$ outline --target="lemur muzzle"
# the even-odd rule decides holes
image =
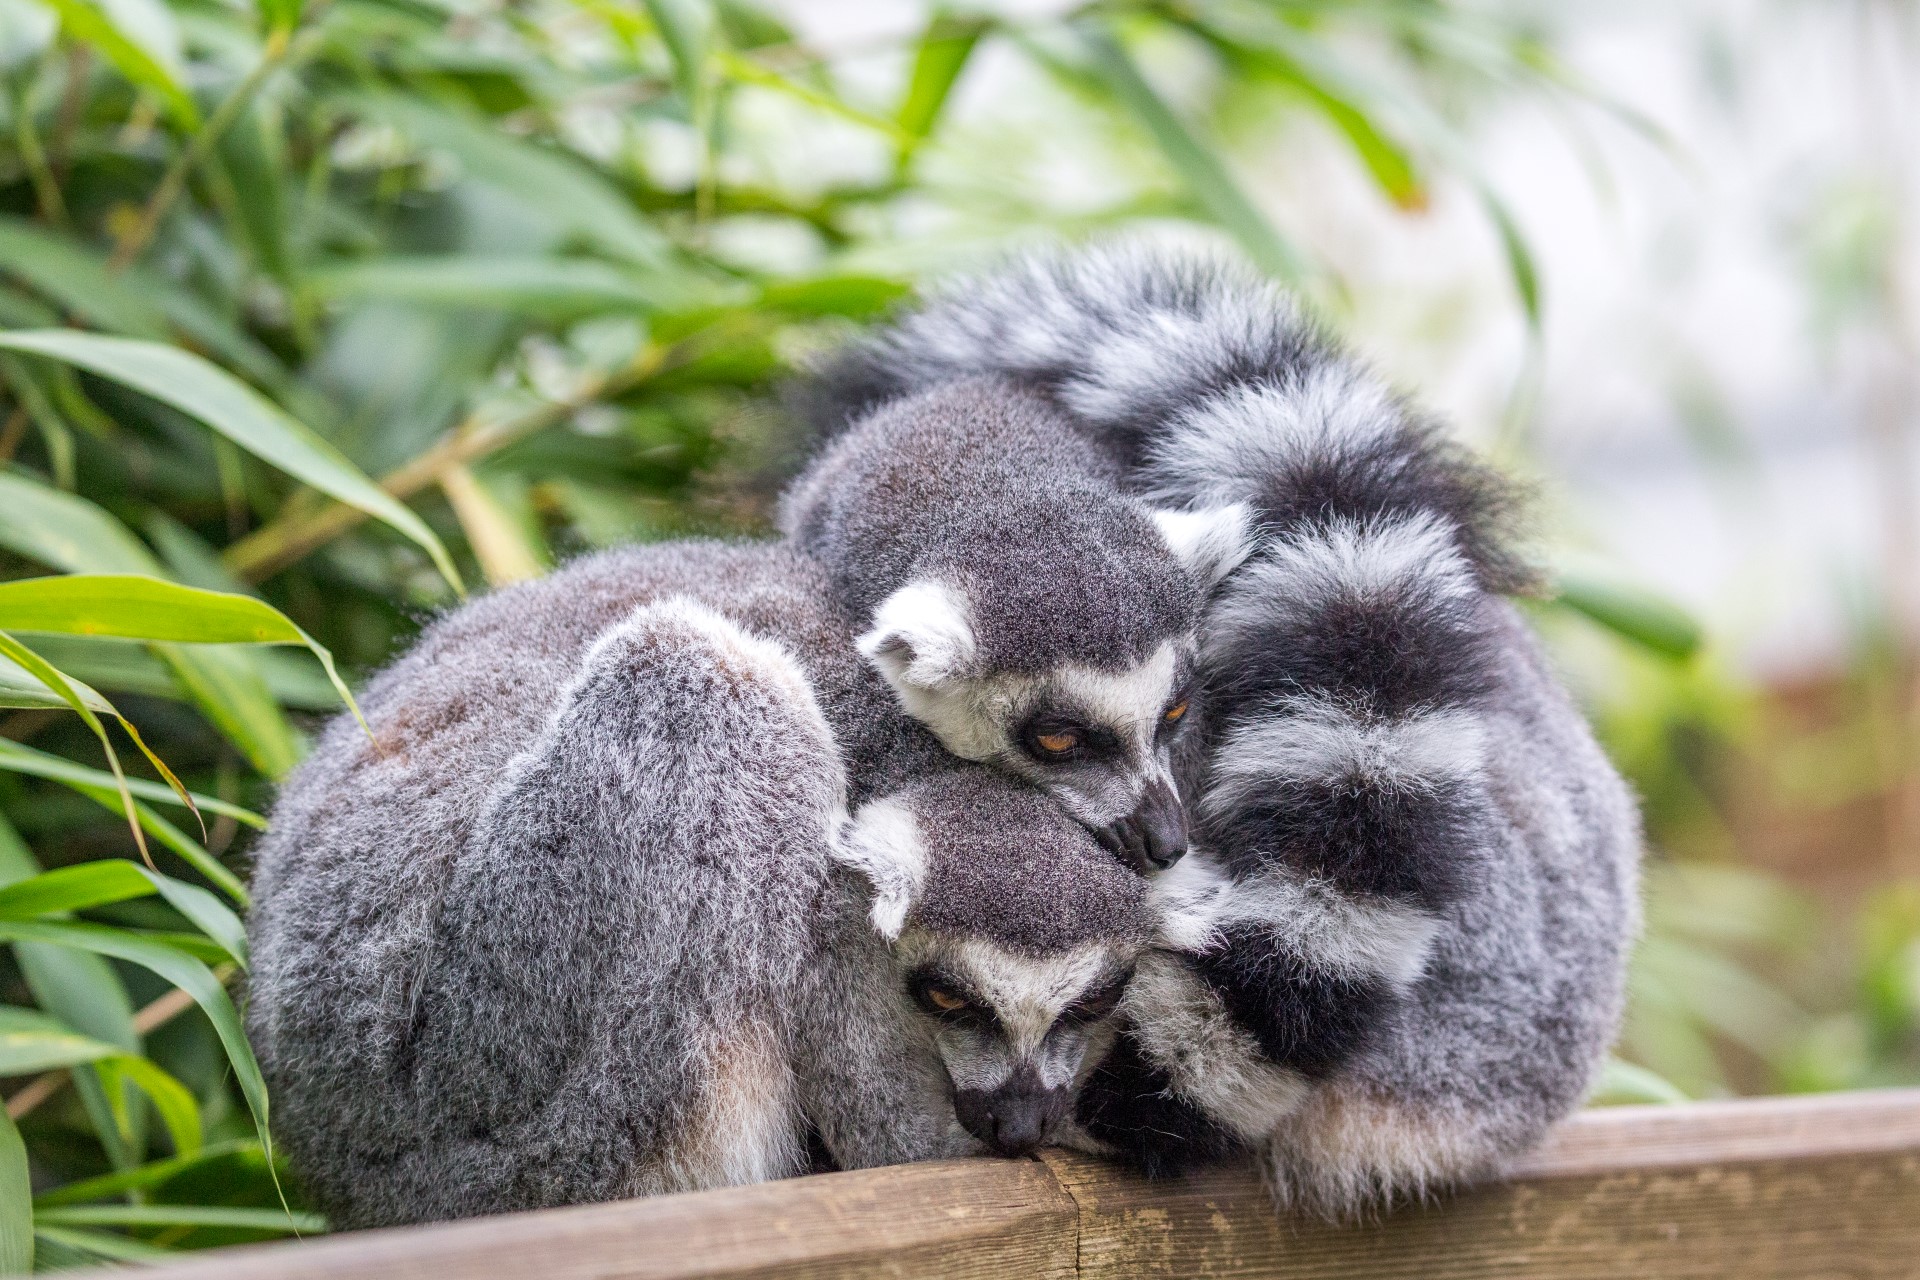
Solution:
[[[1184,856],[1188,847],[1188,828],[1184,806],[1165,778],[1155,778],[1147,786],[1134,812],[1095,834],[1102,844],[1133,869],[1143,874],[1170,867]]]

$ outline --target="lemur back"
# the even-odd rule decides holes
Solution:
[[[1150,959],[1127,996],[1133,1030],[1083,1095],[1083,1119],[1108,1145],[1161,1172],[1249,1146],[1266,1153],[1281,1197],[1336,1212],[1461,1181],[1495,1168],[1578,1102],[1618,1023],[1625,952],[1637,924],[1638,815],[1504,593],[1533,585],[1512,533],[1515,504],[1509,484],[1391,394],[1269,283],[1224,258],[1126,246],[1037,254],[942,291],[818,370],[805,404],[816,431],[830,435],[868,406],[987,373],[1040,396],[1078,439],[1095,441],[1130,489],[1163,504],[1248,503],[1260,537],[1209,602],[1201,627],[1196,731],[1184,739],[1178,769],[1200,852],[1155,887],[1189,912],[1185,950]]]
[[[894,710],[808,562],[781,548],[698,544],[614,552],[468,606],[437,623],[362,698],[378,746],[343,719],[289,781],[258,855],[250,933],[254,956],[249,1022],[294,1165],[339,1226],[380,1225],[752,1181],[804,1171],[810,1133],[845,1167],[1037,1145],[1061,1123],[1149,929],[1142,886],[1060,811],[1019,783],[952,762]],[[904,781],[872,776],[854,819],[830,707],[880,754],[927,752]],[[1039,894],[1052,908],[1050,937],[1010,934],[1007,911]]]

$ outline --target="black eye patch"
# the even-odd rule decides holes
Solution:
[[[1199,693],[1192,682],[1182,686],[1169,700],[1162,712],[1156,730],[1156,737],[1162,741],[1171,738],[1193,721],[1193,705]]]
[[[1083,994],[1061,1012],[1061,1020],[1081,1024],[1098,1021],[1112,1015],[1118,1006],[1133,975],[1130,971]]]
[[[1122,751],[1122,744],[1118,736],[1110,730],[1071,713],[1060,711],[1042,711],[1029,716],[1015,736],[1029,756],[1044,763],[1108,759]]]
[[[924,967],[909,974],[906,983],[908,994],[925,1013],[943,1022],[956,1025],[969,1025],[987,1029],[997,1025],[997,1019],[992,1010],[963,984],[930,967]]]

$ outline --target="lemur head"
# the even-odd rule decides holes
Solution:
[[[873,886],[870,921],[887,942],[903,1001],[922,1024],[950,1082],[956,1116],[969,1133],[999,1155],[1023,1154],[1045,1144],[1072,1109],[1074,1087],[1109,1050],[1115,1030],[1111,1021],[1137,959],[1153,938],[1153,922],[1144,881],[1122,868],[1049,799],[1017,780],[982,769],[955,768],[864,806],[843,831],[835,856],[864,873]]]
[[[1092,495],[1063,493],[1040,538],[1027,537],[940,558],[880,602],[857,645],[893,688],[904,709],[934,732],[951,753],[1015,773],[1047,792],[1117,856],[1141,872],[1172,865],[1187,849],[1187,821],[1171,776],[1171,745],[1188,720],[1198,612],[1204,593],[1244,556],[1249,512],[1242,504],[1196,511],[1155,510],[1097,489]]]

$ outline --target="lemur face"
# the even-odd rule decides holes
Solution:
[[[1027,956],[981,937],[948,937],[913,929],[894,947],[905,993],[922,1016],[950,1082],[956,1116],[967,1131],[998,1155],[1024,1155],[1047,1143],[1072,1108],[1074,1089],[1087,1069],[1104,1057],[1115,1033],[1114,1017],[1137,955],[1136,948],[1096,942],[1056,955]]]
[[[1122,867],[1049,798],[1013,778],[975,767],[958,767],[864,806],[835,840],[835,857],[863,874],[873,889],[870,920],[889,946],[905,1016],[919,1019],[950,1083],[956,1118],[993,1152],[1019,1155],[1045,1143],[1072,1109],[1073,1088],[1111,1045],[1113,1016],[1137,960],[1153,939],[1155,920],[1145,881]]]
[[[982,654],[974,607],[960,590],[932,579],[905,587],[884,602],[858,645],[888,681],[906,712],[926,725],[952,754],[1014,773],[1044,790],[1123,862],[1142,873],[1172,865],[1187,851],[1187,822],[1171,774],[1171,746],[1189,718],[1195,642],[1190,631],[1166,637],[1140,661],[1113,671],[1067,662],[1039,674],[994,672]]]

